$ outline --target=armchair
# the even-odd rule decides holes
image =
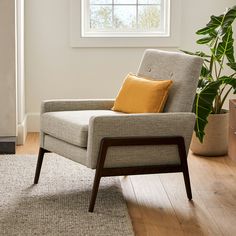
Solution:
[[[143,76],[161,80],[170,79],[174,81],[163,113],[126,114],[112,111],[114,99],[96,100],[57,100],[43,101],[41,109],[41,140],[34,182],[37,185],[44,156],[45,152],[53,152],[93,169],[96,169],[89,209],[91,213],[94,209],[95,202],[101,177],[111,176],[145,174],[183,172],[186,190],[188,198],[192,200],[192,196],[187,163],[187,156],[195,122],[195,115],[191,112],[196,90],[201,67],[203,62],[201,58],[180,53],[159,51],[159,50],[145,50],[137,75]]]

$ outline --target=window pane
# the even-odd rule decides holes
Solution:
[[[136,28],[136,6],[114,6],[114,27],[116,28],[125,29],[129,29]]]
[[[138,3],[141,4],[161,4],[161,0],[138,0]]]
[[[112,28],[112,8],[113,7],[104,5],[102,6],[92,6],[90,7],[91,11],[90,20],[90,28],[93,29],[105,29]]]
[[[99,38],[100,37],[113,37],[113,35],[117,37],[125,36],[126,37],[130,36],[135,37],[139,37],[136,35],[147,35],[147,37],[151,37],[153,35],[169,35],[169,28],[168,21],[167,17],[169,17],[167,10],[168,10],[168,4],[165,4],[167,0],[83,0],[86,14],[84,14],[85,18],[83,31],[82,33],[83,37],[87,37],[86,34],[90,37],[96,37],[97,34]]]
[[[112,4],[112,0],[90,0],[90,4]]]
[[[114,4],[136,4],[137,3],[136,0],[114,0]]]
[[[139,28],[144,30],[151,29],[155,29],[159,28],[160,22],[160,7],[158,6],[139,6],[138,11],[138,24]]]

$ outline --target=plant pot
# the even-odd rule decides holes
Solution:
[[[207,156],[222,156],[227,154],[228,150],[228,112],[224,112],[226,113],[218,114],[210,114],[208,118],[208,124],[206,125],[204,138],[203,143],[200,143],[194,132],[190,148],[193,153],[198,155]]]

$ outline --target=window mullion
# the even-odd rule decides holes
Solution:
[[[115,16],[114,18],[114,0],[112,0],[112,28],[115,29],[114,20]]]
[[[139,17],[138,12],[138,0],[136,0],[136,30],[138,30],[139,29],[138,24]]]

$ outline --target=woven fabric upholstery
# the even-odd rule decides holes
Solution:
[[[101,139],[104,137],[132,137],[149,136],[147,137],[156,136],[160,137],[173,136],[182,136],[185,140],[186,149],[188,151],[195,122],[195,115],[192,113],[161,113],[157,114],[151,113],[153,114],[128,114],[117,116],[103,116],[91,117],[89,125],[89,132],[88,149],[87,166],[94,169],[96,166],[98,153]],[[179,161],[177,149],[169,146],[154,148],[148,148],[141,146],[140,149],[133,147],[114,148],[108,152],[108,154],[105,165],[110,167],[113,166],[119,167],[140,165],[142,164],[146,165],[155,164],[169,164],[178,163]],[[121,157],[121,152],[127,153]],[[144,148],[141,152],[138,151]],[[160,153],[155,151],[160,150]],[[115,155],[117,159],[115,160]]]
[[[57,99],[55,100],[46,100],[42,102],[41,107],[41,118],[42,120],[42,115],[47,112],[68,111],[89,110],[108,110],[112,108],[114,104],[114,99],[63,99]],[[44,138],[45,136],[41,126],[40,131],[41,129],[40,136],[40,144],[42,148],[44,145]]]
[[[164,111],[167,112],[190,112],[192,108],[196,90],[201,67],[203,62],[201,58],[188,55],[180,53],[173,52],[169,52],[157,50],[146,50],[141,63],[138,71],[138,75],[141,76],[154,78],[162,80],[173,80],[173,84],[169,92],[168,99]]]
[[[56,100],[46,100],[42,102],[41,107],[41,113],[51,112],[58,111],[64,111],[83,110],[108,110],[112,108],[114,104],[114,99],[68,99],[64,100],[58,99]]]
[[[176,145],[160,146],[155,145],[157,146],[137,146],[115,147],[110,147],[108,150],[105,165],[105,167],[130,167],[135,166],[156,165],[176,164],[180,163],[180,162],[178,154],[178,149]],[[91,169],[96,167],[91,165]]]
[[[86,161],[87,155],[87,150],[86,148],[82,148],[71,144],[56,138],[49,135],[45,135],[44,140],[44,147],[46,150],[50,150],[52,152],[56,153],[69,159],[84,165],[86,165],[87,159]]]
[[[49,112],[42,114],[41,119],[41,130],[45,133],[51,135],[51,136],[72,144],[81,147],[87,147],[89,119],[93,116],[106,115],[115,115],[120,113],[109,110],[84,110],[80,111],[69,111]]]

